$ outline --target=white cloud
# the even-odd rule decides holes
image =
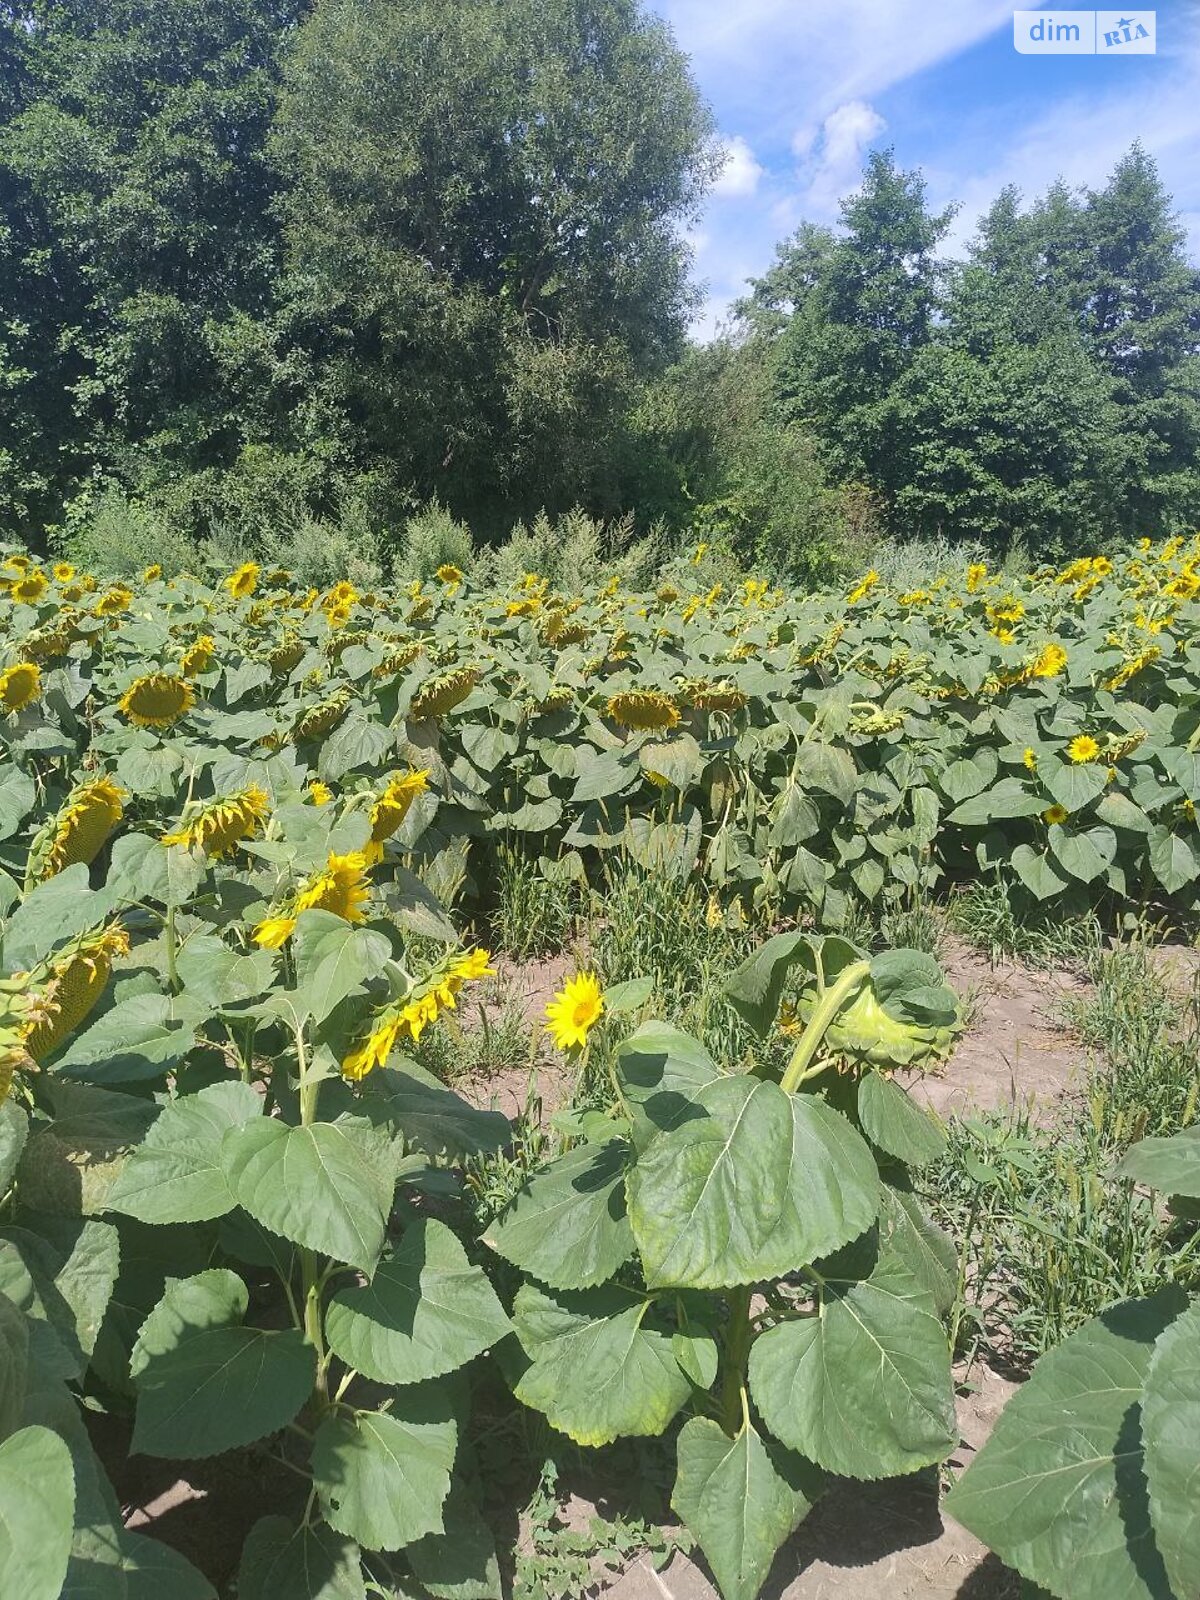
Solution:
[[[739,197],[754,195],[765,169],[757,160],[748,142],[742,136],[735,136],[725,144],[726,163],[713,189],[714,195]]]
[[[864,100],[851,100],[839,106],[827,116],[816,139],[805,128],[793,141],[793,149],[802,154],[801,171],[803,193],[799,200],[799,210],[816,220],[827,220],[835,213],[839,199],[856,185],[867,150],[887,126],[885,119]]]

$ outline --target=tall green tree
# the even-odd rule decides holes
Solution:
[[[716,168],[710,116],[666,27],[630,0],[420,0],[323,0],[298,34],[289,58],[273,150],[290,185],[284,202],[291,305],[317,336],[322,370],[360,465],[386,468],[462,513],[513,512],[602,497],[607,453],[640,382],[679,353],[692,300],[681,232]]]
[[[931,338],[942,275],[936,252],[952,218],[953,209],[935,215],[926,208],[926,184],[919,173],[901,170],[890,151],[871,154],[860,189],[842,204],[842,232],[831,240],[813,231],[798,235],[795,250],[776,265],[773,282],[759,288],[759,298],[782,291],[799,295],[795,311],[777,340],[778,401],[788,420],[816,428],[834,471],[892,493],[899,487],[892,468],[895,416],[888,394]]]
[[[279,229],[271,207],[280,183],[264,154],[277,88],[276,52],[307,6],[306,0],[31,0],[0,15],[0,50],[22,67],[19,92],[0,104],[0,362],[0,404],[16,447],[0,465],[0,513],[28,525],[51,520],[96,465],[136,473],[157,461],[189,469],[225,458],[238,425],[230,417],[221,365],[231,319],[259,317],[270,304],[278,265]]]

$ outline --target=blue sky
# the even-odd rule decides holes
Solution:
[[[961,251],[979,215],[1008,181],[1032,199],[1059,175],[1072,184],[1099,186],[1135,137],[1155,156],[1190,238],[1193,257],[1200,261],[1200,0],[1168,0],[1157,9],[1156,56],[1022,56],[1013,47],[1013,5],[977,0],[650,0],[671,25],[716,116],[730,158],[693,234],[697,276],[707,284],[707,302],[695,332],[711,332],[747,280],[770,265],[776,244],[803,219],[836,222],[839,198],[854,188],[867,150],[891,144],[901,165],[925,171],[931,204],[962,203],[947,250]]]

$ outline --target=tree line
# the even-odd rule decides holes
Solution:
[[[431,499],[488,541],[541,512],[586,511],[726,544],[737,557],[816,577],[880,532],[971,539],[1049,551],[1200,523],[1200,280],[1151,159],[1135,147],[1096,193],[1056,187],[1026,211],[1012,190],[998,197],[963,262],[944,259],[951,213],[931,213],[920,177],[875,154],[837,229],[803,226],[738,306],[730,329],[702,346],[687,341],[698,298],[684,236],[722,162],[712,118],[667,27],[633,0],[45,0],[0,0],[0,528],[7,537],[71,542],[103,517],[131,530],[257,548],[302,521],[380,550]]]

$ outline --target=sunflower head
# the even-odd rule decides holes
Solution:
[[[417,720],[436,718],[445,715],[466,699],[479,680],[481,673],[477,666],[456,667],[427,681],[413,698],[410,709],[411,716]]]
[[[376,1015],[365,1035],[361,1036],[342,1062],[342,1074],[351,1081],[360,1081],[376,1068],[385,1064],[393,1049],[403,1043],[417,1044],[425,1028],[436,1022],[441,1012],[455,1008],[457,997],[466,983],[476,981],[492,974],[489,953],[481,948],[464,953],[446,956],[400,1000],[391,1003]]]
[[[686,686],[687,697],[695,708],[707,712],[731,714],[744,708],[748,703],[749,696],[727,680],[714,683],[697,681]]]
[[[10,592],[13,600],[26,604],[35,604],[43,595],[48,587],[48,579],[40,569],[33,568],[15,579],[10,586]]]
[[[1100,745],[1095,738],[1087,734],[1080,734],[1071,739],[1067,746],[1067,755],[1072,763],[1080,764],[1094,762],[1100,753]]]
[[[366,877],[367,862],[362,851],[339,854],[331,852],[324,867],[304,881],[296,895],[295,904],[296,913],[311,909],[326,910],[351,922],[364,921],[363,906],[369,897],[370,887]]]
[[[258,564],[246,561],[224,579],[224,586],[235,600],[247,598],[255,592],[260,570]]]
[[[39,697],[41,690],[41,676],[39,667],[34,662],[20,662],[0,672],[0,707],[6,713],[15,713],[25,708]]]
[[[396,832],[403,822],[416,798],[428,789],[429,769],[416,770],[410,768],[407,772],[394,774],[372,804],[370,812],[371,837],[365,852],[370,863],[382,858],[384,842]]]
[[[439,566],[436,572],[437,579],[452,592],[461,585],[464,575],[462,570],[457,565],[448,562]]]
[[[129,952],[129,937],[118,921],[80,935],[31,976],[30,989],[39,995],[40,1018],[28,1027],[24,1038],[25,1048],[34,1061],[39,1063],[54,1052],[79,1026],[94,1007],[107,985],[115,957]]]
[[[188,711],[194,702],[194,690],[186,680],[174,674],[156,673],[137,678],[119,701],[118,708],[128,720],[139,726],[148,727],[169,727]]]
[[[1064,823],[1069,817],[1069,810],[1060,804],[1055,803],[1042,812],[1042,817],[1044,822],[1051,825]]]
[[[409,641],[401,644],[390,652],[388,656],[373,669],[373,676],[380,679],[393,676],[406,668],[423,653],[425,646],[421,641]]]
[[[591,1029],[601,1017],[604,1007],[603,992],[594,973],[580,973],[569,979],[545,1009],[547,1028],[557,1048],[564,1051],[585,1046]]]
[[[322,807],[330,803],[333,798],[333,793],[329,786],[319,779],[314,779],[307,785],[306,796],[314,806]]]
[[[1031,667],[1032,676],[1038,678],[1052,678],[1061,674],[1067,665],[1067,653],[1061,645],[1052,642],[1045,645]]]
[[[59,562],[54,565],[52,569],[54,580],[60,584],[70,583],[75,579],[76,569],[71,563]]]
[[[178,830],[162,836],[162,844],[201,849],[208,857],[219,858],[232,852],[239,842],[256,835],[269,811],[269,801],[265,792],[257,785],[252,785],[232,795],[217,798],[198,807]]]
[[[1037,754],[1033,747],[1026,747],[1023,753],[1022,759],[1025,766],[1031,772],[1036,771],[1037,767]]]
[[[182,655],[179,665],[180,676],[189,678],[207,671],[212,663],[216,648],[214,639],[207,635],[202,635],[195,640]]]
[[[30,877],[44,881],[76,863],[90,865],[122,818],[126,794],[110,777],[101,776],[81,782],[71,792],[62,806],[36,838],[30,852]]]
[[[302,713],[294,725],[291,736],[293,743],[322,737],[330,732],[342,721],[349,709],[350,697],[346,691],[339,689]]]
[[[121,614],[128,608],[132,600],[132,593],[124,584],[117,584],[110,587],[95,603],[93,611],[96,616],[108,618]]]
[[[610,697],[605,706],[606,715],[623,727],[634,730],[664,730],[674,727],[680,721],[680,713],[672,698],[660,691],[632,689],[620,692]]]

